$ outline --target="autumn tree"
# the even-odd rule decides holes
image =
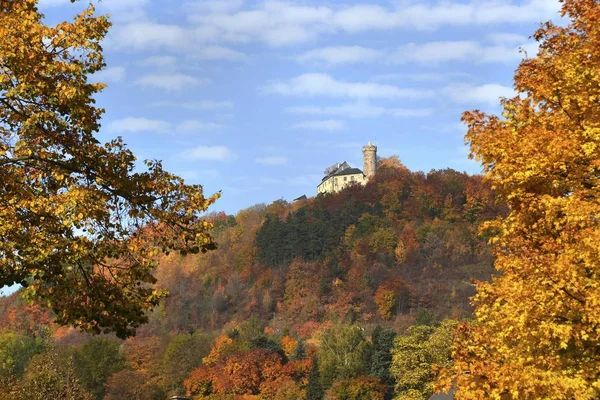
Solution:
[[[213,340],[213,336],[206,334],[195,333],[194,335],[184,334],[176,335],[170,342],[162,359],[162,375],[165,382],[165,386],[168,390],[175,391],[183,389],[183,382],[190,372],[196,368],[202,363],[202,359],[209,354]]]
[[[103,399],[105,392],[105,383],[111,375],[124,369],[125,367],[125,357],[117,341],[103,338],[92,338],[82,345],[81,348],[75,350],[73,354],[73,365],[82,386],[90,393],[98,399]]]
[[[318,356],[319,364],[319,372],[323,388],[329,388],[335,380],[350,379],[363,375],[368,372],[370,357],[370,347],[364,336],[361,328],[356,325],[336,325],[323,333],[320,339]]]
[[[0,1],[0,183],[0,286],[18,283],[26,287],[24,296],[54,310],[58,324],[73,325],[91,333],[114,331],[119,337],[130,336],[147,318],[145,311],[155,306],[166,293],[151,286],[155,281],[153,272],[159,252],[178,251],[185,253],[205,251],[216,247],[208,231],[212,224],[200,218],[200,213],[216,200],[217,196],[205,198],[200,185],[186,185],[182,179],[165,171],[159,161],[146,161],[146,170],[138,172],[135,167],[136,158],[119,138],[102,145],[96,138],[103,110],[94,106],[94,98],[106,85],[93,82],[91,75],[105,67],[101,44],[110,24],[105,16],[95,16],[92,4],[71,22],[63,22],[54,27],[46,25],[35,0]]]
[[[0,336],[0,385],[7,386],[10,382],[20,378],[24,372],[25,368],[32,357],[40,353],[44,350],[45,344],[42,340],[13,333],[2,333]]]
[[[48,352],[35,356],[28,365],[23,378],[13,389],[10,394],[10,399],[23,400],[42,400],[53,399],[76,400],[92,400],[94,397],[83,388],[76,376],[72,358],[61,357],[54,349]]]
[[[409,301],[410,296],[409,289],[406,283],[399,279],[389,279],[376,289],[374,298],[375,302],[378,306],[378,310],[383,320],[390,320],[393,314],[399,309],[402,311],[408,311],[410,306]]]
[[[120,400],[124,399],[139,400],[154,400],[163,399],[167,397],[166,395],[156,383],[152,381],[151,377],[147,374],[143,372],[135,370],[123,370],[110,376],[106,383],[106,394],[103,400]]]
[[[476,322],[461,328],[462,334],[455,347],[455,365],[445,382],[446,386],[456,382],[457,398],[466,399],[496,398],[511,399],[597,399],[600,395],[600,218],[600,3],[596,0],[563,0],[561,14],[571,20],[566,24],[544,23],[534,35],[539,44],[537,56],[523,60],[516,71],[514,83],[519,96],[502,102],[504,118],[475,111],[464,113],[463,118],[469,128],[466,138],[470,142],[472,155],[484,165],[487,180],[510,208],[509,215],[488,225],[495,248],[495,266],[500,273],[491,283],[480,283],[474,300]]]
[[[392,351],[392,362],[390,368],[390,372],[396,383],[396,400],[428,400],[434,392],[434,385],[439,371],[450,366],[452,361],[451,356],[452,344],[457,323],[447,319],[439,327],[419,325],[409,327],[407,335],[396,337]]]

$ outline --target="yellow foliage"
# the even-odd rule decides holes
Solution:
[[[469,127],[467,138],[471,145],[472,155],[483,163],[488,181],[510,208],[510,215],[484,226],[495,234],[491,241],[495,248],[496,267],[500,273],[491,283],[480,283],[474,300],[476,322],[461,326],[459,339],[454,345],[454,367],[446,371],[439,385],[447,387],[456,383],[456,399],[595,399],[600,397],[600,252],[600,28],[600,2],[593,0],[564,0],[562,13],[572,20],[568,26],[543,25],[533,36],[541,44],[537,57],[524,60],[516,71],[515,86],[522,96],[503,101],[503,118],[486,115],[478,111],[464,113],[463,119]]]
[[[298,343],[296,340],[289,336],[284,336],[281,340],[281,346],[284,352],[288,358],[294,355],[295,352],[297,347]]]
[[[114,332],[121,338],[133,335],[138,326],[147,321],[146,311],[156,305],[166,292],[152,286],[156,281],[153,272],[159,254],[173,250],[183,253],[205,251],[216,247],[208,231],[213,226],[200,218],[200,213],[216,200],[218,195],[205,198],[200,185],[185,185],[182,179],[163,170],[160,161],[146,161],[147,172],[134,172],[136,159],[119,138],[102,145],[94,136],[99,130],[103,109],[94,107],[96,94],[104,88],[105,84],[90,82],[91,75],[105,67],[100,44],[111,25],[105,16],[95,16],[92,4],[70,22],[62,22],[55,26],[46,25],[35,0],[0,1],[0,181],[3,189],[0,210],[0,286],[22,283],[27,287],[25,294],[30,301],[46,305],[54,310],[58,324],[71,325],[92,333]]]

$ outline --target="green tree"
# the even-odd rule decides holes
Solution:
[[[12,381],[20,378],[24,371],[27,364],[32,357],[40,353],[44,350],[45,344],[41,339],[29,337],[13,333],[2,333],[0,336],[0,385],[6,386]]]
[[[370,346],[363,334],[362,328],[356,325],[337,325],[325,331],[320,339],[319,352],[318,351],[319,362],[319,370],[322,384],[324,388],[329,388],[334,381],[342,379],[351,379],[368,373],[370,358]]]
[[[146,171],[137,172],[134,155],[119,138],[103,144],[96,138],[103,110],[94,106],[96,96],[106,85],[94,82],[91,75],[105,67],[101,44],[110,26],[106,16],[95,16],[92,4],[71,21],[49,27],[37,7],[37,0],[1,1],[0,3],[0,167],[1,197],[0,216],[0,286],[18,283],[26,287],[24,295],[30,300],[54,309],[58,324],[72,325],[94,334],[113,331],[121,338],[133,335],[136,328],[148,320],[146,311],[157,305],[166,292],[152,286],[157,282],[153,274],[159,254],[170,251],[185,253],[205,251],[216,247],[209,232],[212,225],[200,216],[219,196],[204,198],[201,185],[186,185],[182,179],[165,171],[158,160],[146,161]]]
[[[374,330],[371,337],[372,347],[372,351],[370,371],[370,375],[381,379],[381,382],[393,388],[394,384],[394,380],[390,373],[390,367],[392,360],[392,355],[391,351],[394,344],[394,340],[396,336],[396,332],[391,329],[387,329],[377,326]]]
[[[111,375],[106,384],[106,394],[103,400],[163,400],[168,397],[153,380],[146,374],[142,372],[133,370],[124,370]]]
[[[309,375],[308,380],[306,391],[306,400],[322,400],[324,395],[323,387],[322,387],[319,370],[318,359],[313,356],[311,364],[311,370]]]
[[[451,353],[452,343],[457,325],[456,321],[446,320],[439,326],[413,326],[408,329],[408,336],[398,336],[395,340],[392,352],[392,363],[390,369],[391,374],[396,382],[396,400],[428,400],[434,392],[434,384],[440,368],[447,368],[452,364]]]
[[[191,334],[179,334],[174,337],[168,345],[162,360],[162,374],[165,388],[169,391],[181,391],[183,394],[183,381],[191,372],[202,364],[202,359],[210,353],[212,345],[214,341],[214,336],[200,333]]]
[[[102,338],[92,338],[85,343],[78,349],[73,352],[73,364],[80,382],[84,388],[98,399],[104,398],[105,390],[104,384],[112,374],[120,371],[125,368],[125,356],[120,347],[120,344],[114,340]]]
[[[17,400],[47,400],[51,399],[72,400],[91,400],[95,397],[85,390],[78,380],[75,371],[72,358],[61,357],[56,351],[50,350],[49,352],[38,355],[32,358],[25,371],[23,378],[14,388],[11,393],[11,398]]]

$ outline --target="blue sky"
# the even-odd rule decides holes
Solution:
[[[529,37],[541,21],[558,18],[559,2],[546,0],[386,1],[254,1],[234,0],[182,1],[150,0],[103,0],[98,6],[98,13],[110,13],[114,24],[104,44],[108,67],[95,78],[110,85],[97,99],[106,112],[99,138],[105,141],[120,135],[139,158],[161,159],[167,169],[205,187],[207,195],[222,189],[223,195],[212,210],[232,213],[256,203],[314,195],[324,168],[340,160],[362,168],[361,147],[368,141],[376,142],[381,156],[397,155],[411,170],[426,170],[450,167],[476,174],[481,168],[468,159],[460,117],[462,111],[475,108],[497,113],[499,96],[511,96],[513,71],[522,57],[519,47],[535,55],[536,45]],[[40,7],[52,24],[69,18],[87,3],[72,4],[67,0],[40,0]]]

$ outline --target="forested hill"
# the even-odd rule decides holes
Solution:
[[[227,341],[235,340],[230,331],[248,321],[277,337],[277,346],[284,346],[281,337],[311,342],[316,334],[332,324],[358,324],[369,332],[378,324],[400,333],[413,324],[431,324],[447,318],[458,319],[470,316],[469,297],[475,293],[472,279],[489,280],[493,263],[485,238],[478,236],[478,224],[505,212],[495,202],[493,193],[480,176],[473,176],[450,169],[422,173],[409,171],[395,158],[381,160],[377,175],[365,186],[353,186],[336,194],[323,195],[293,203],[279,200],[269,205],[257,205],[241,211],[235,216],[219,213],[210,215],[218,248],[205,254],[182,256],[173,254],[163,257],[156,272],[159,285],[169,290],[170,296],[152,314],[148,324],[139,329],[137,337],[124,343],[128,366],[154,382],[156,389],[170,392],[183,390],[182,383],[192,369],[199,366],[211,348],[218,349],[224,339],[213,344],[214,335],[229,331]],[[88,338],[70,329],[52,325],[49,313],[34,306],[28,306],[16,295],[0,300],[0,331],[38,338],[41,331],[59,346],[79,345]],[[184,355],[174,355],[172,347],[182,337],[201,337],[209,342]],[[186,363],[178,359],[179,371],[169,369],[169,357],[185,357]],[[98,398],[114,388],[100,385]]]

